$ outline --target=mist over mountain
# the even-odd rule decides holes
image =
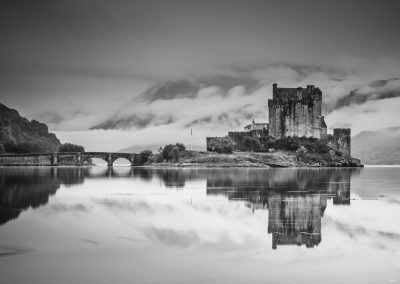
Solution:
[[[364,131],[352,138],[352,156],[359,158],[364,164],[371,165],[396,165],[400,164],[400,125],[395,127],[391,127],[376,131]]]
[[[206,78],[176,80],[158,84],[135,96],[107,118],[95,124],[91,129],[102,129],[106,130],[117,129],[141,129],[169,125],[175,128],[181,128],[202,127],[210,129],[240,129],[254,117],[260,122],[268,120],[267,100],[272,96],[272,83],[278,82],[280,86],[291,87],[304,86],[311,84],[319,86],[323,93],[323,112],[329,127],[351,127],[354,134],[364,130],[369,130],[364,122],[371,120],[368,124],[372,129],[377,129],[387,126],[391,126],[393,118],[397,113],[396,106],[400,100],[400,79],[396,77],[376,80],[376,77],[364,78],[347,75],[340,79],[340,71],[331,71],[318,68],[303,68],[284,65],[270,67],[265,69],[254,69],[246,75],[239,73],[229,76],[217,76]],[[380,126],[375,123],[379,118]]]
[[[395,98],[400,97],[400,78],[393,78],[389,79],[383,80],[378,80],[371,82],[365,86],[352,90],[349,94],[338,99],[335,108],[340,108],[345,107],[351,105],[359,105],[371,100],[371,101],[384,99],[391,98]]]
[[[34,120],[30,121],[20,115],[16,110],[8,108],[8,107],[0,103],[0,144],[4,145],[9,142],[16,144],[27,143],[36,146],[39,152],[55,152],[61,144],[55,134],[49,133],[47,125]]]
[[[260,86],[258,80],[247,78],[241,78],[225,76],[215,76],[215,77],[203,79],[185,79],[163,83],[150,88],[133,99],[104,121],[90,128],[93,129],[117,129],[144,128],[150,126],[155,126],[172,124],[179,121],[183,127],[190,127],[194,125],[199,125],[216,123],[225,124],[240,124],[239,117],[233,118],[230,112],[235,112],[241,114],[248,120],[252,117],[252,113],[255,109],[253,104],[249,103],[245,103],[242,105],[234,106],[236,102],[229,102],[229,100],[250,95]],[[248,102],[252,102],[249,98]]]

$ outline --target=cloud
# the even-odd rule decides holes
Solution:
[[[361,86],[361,87],[351,91],[349,95],[341,97],[337,102],[336,108],[339,108],[350,105],[359,105],[364,103],[370,100],[379,100],[389,98],[400,97],[400,78],[391,78],[393,79],[380,80],[374,81],[365,86]]]
[[[397,78],[397,69],[392,66],[400,67],[400,63],[381,59],[376,62],[349,58],[339,58],[336,64],[324,68],[320,67],[289,65],[270,65],[263,68],[259,67],[248,70],[247,75],[243,75],[243,70],[239,71],[232,70],[231,76],[217,76],[210,79],[197,79],[173,81],[151,88],[124,106],[104,123],[94,127],[107,129],[118,128],[144,127],[181,122],[181,125],[191,125],[195,122],[200,123],[220,123],[225,123],[230,120],[234,123],[238,119],[247,119],[252,116],[260,116],[264,119],[268,116],[265,112],[267,99],[272,96],[271,86],[275,81],[281,86],[295,87],[313,84],[318,86],[324,93],[323,107],[326,114],[351,104],[359,105],[371,100],[380,100],[399,96],[400,82]],[[373,63],[375,68],[369,70]]]
[[[396,110],[400,105],[399,97],[400,83],[399,77],[400,63],[395,60],[381,59],[374,61],[344,57],[338,59],[335,63],[324,67],[281,64],[243,68],[224,69],[221,75],[191,78],[160,83],[134,97],[115,112],[113,107],[101,113],[92,114],[88,112],[75,113],[72,107],[66,120],[58,123],[67,129],[74,130],[74,125],[80,125],[75,129],[84,130],[92,126],[94,130],[104,129],[113,131],[122,137],[141,136],[129,140],[140,141],[141,145],[152,145],[165,142],[190,141],[187,135],[192,127],[197,134],[205,135],[194,145],[204,147],[202,142],[206,136],[222,135],[231,130],[241,130],[253,117],[259,122],[268,121],[268,113],[267,100],[272,97],[272,83],[277,82],[279,86],[294,87],[312,84],[318,86],[323,92],[323,114],[330,129],[337,127],[351,127],[353,135],[365,130],[373,130],[396,125]],[[100,134],[102,131],[88,132],[87,136]],[[172,137],[174,141],[168,138],[161,135]],[[56,116],[53,120],[61,119]],[[123,147],[130,146],[126,143]]]
[[[366,130],[377,130],[388,127],[398,125],[399,123],[398,116],[399,118],[398,110],[400,106],[400,97],[390,98],[370,100],[360,104],[352,104],[334,110],[325,117],[329,128],[340,127],[351,127],[353,135]]]

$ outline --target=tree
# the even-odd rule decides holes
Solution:
[[[232,153],[234,145],[233,141],[227,136],[223,136],[225,137],[216,137],[211,140],[208,146],[209,150],[212,151],[219,153]]]
[[[22,154],[25,153],[35,153],[40,152],[40,148],[35,144],[27,143],[28,142],[18,143],[8,142],[4,144],[4,149],[6,153]]]
[[[171,154],[172,148],[175,146],[172,144],[168,144],[164,146],[162,151],[162,155],[164,159],[165,160],[169,161],[170,152]]]
[[[0,146],[0,154],[6,153],[5,152],[5,150],[3,145],[1,143]]]
[[[242,141],[242,143],[244,147],[247,151],[257,151],[261,150],[262,146],[259,140],[259,139],[253,137],[245,136]]]
[[[153,154],[152,151],[148,150],[143,150],[145,151],[141,151],[138,156],[138,160],[136,161],[137,165],[142,165],[146,163]]]
[[[153,154],[152,151],[148,150],[143,150],[145,151],[141,151],[139,154],[143,162],[144,163],[148,161],[149,157]]]
[[[296,137],[284,137],[277,139],[273,144],[273,148],[278,149],[292,151],[296,151],[299,147],[301,145],[299,139]]]
[[[179,148],[178,146],[174,146],[171,151],[169,155],[169,160],[171,160],[175,162],[178,162],[179,161],[179,157],[180,153]]]
[[[83,146],[70,143],[65,143],[61,145],[58,150],[60,152],[85,152],[85,150]]]
[[[186,146],[182,143],[177,143],[175,144],[178,148],[180,153],[181,152],[182,152],[186,150]]]
[[[174,147],[176,147],[178,148],[178,152],[184,152],[186,149],[185,145],[181,143],[176,143],[175,145],[171,144],[169,144],[165,145],[161,152],[164,159],[165,160],[170,161],[168,160],[172,160],[173,155],[172,157],[171,153]]]

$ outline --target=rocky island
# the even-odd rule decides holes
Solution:
[[[256,168],[297,167],[363,167],[359,159],[342,157],[340,156],[332,156],[329,154],[301,153],[294,151],[277,151],[272,153],[252,152],[233,152],[229,154],[225,153],[206,152],[194,151],[185,151],[180,154],[179,160],[173,160],[175,159],[159,161],[154,160],[150,157],[149,161],[141,164],[141,166],[164,167],[252,167]]]
[[[232,131],[223,137],[206,137],[206,144],[207,152],[201,152],[187,151],[178,145],[175,149],[175,154],[167,154],[172,153],[173,145],[168,145],[157,154],[148,156],[142,159],[143,164],[161,166],[172,166],[185,167],[192,166],[215,167],[362,167],[361,160],[351,157],[351,128],[333,128],[333,134],[328,134],[327,128],[322,111],[322,91],[313,85],[309,85],[305,88],[278,88],[277,84],[273,84],[273,94],[272,99],[268,100],[269,116],[269,122],[256,123],[254,118],[251,124],[245,126],[243,131]]]

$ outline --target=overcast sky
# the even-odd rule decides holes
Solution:
[[[194,1],[106,1],[102,0],[56,1],[34,1],[2,0],[0,6],[0,102],[18,110],[26,117],[43,121],[65,141],[81,143],[90,149],[105,149],[116,150],[134,144],[155,144],[164,142],[165,137],[180,138],[192,122],[201,118],[194,110],[203,107],[215,115],[220,110],[212,105],[222,106],[222,98],[231,100],[229,106],[221,110],[227,112],[242,109],[247,105],[256,104],[236,120],[247,119],[252,113],[264,121],[268,116],[266,110],[267,100],[271,95],[270,84],[274,81],[283,86],[295,87],[307,84],[316,84],[323,90],[325,103],[324,111],[330,127],[344,126],[353,128],[353,134],[368,129],[377,129],[400,124],[397,113],[400,108],[400,82],[395,80],[379,85],[376,81],[400,78],[399,1]],[[142,103],[141,108],[148,109],[147,118],[156,118],[158,123],[149,123],[146,128],[99,130],[88,129],[112,117],[149,87],[184,79],[199,80],[223,75],[238,79],[237,85],[228,90],[209,84],[185,104],[186,111],[176,111],[182,101]],[[198,135],[220,134],[225,125],[218,128],[212,119],[209,128],[204,122],[199,128]],[[256,81],[251,90],[241,84],[243,78]],[[358,90],[357,99],[347,101],[343,100],[354,89]],[[225,124],[230,127],[241,127],[244,123]],[[165,133],[163,141],[158,141],[159,133]],[[136,113],[139,103],[135,103],[131,110]],[[165,112],[162,118],[156,117],[161,110]]]

